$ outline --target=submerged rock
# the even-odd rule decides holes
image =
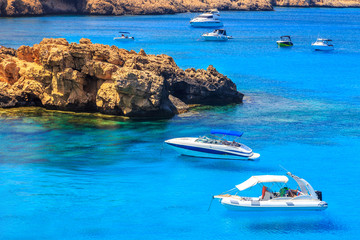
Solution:
[[[243,95],[237,91],[236,86],[230,79],[216,71],[213,66],[209,66],[207,70],[199,69],[200,70],[191,69],[183,70],[179,68],[171,57],[166,55],[151,55],[142,50],[138,53],[113,46],[98,44],[92,44],[89,39],[81,39],[79,44],[75,43],[69,43],[64,39],[45,39],[31,47],[22,45],[18,50],[10,49],[0,50],[0,107],[40,106],[50,109],[90,112],[95,112],[132,117],[145,117],[166,118],[188,110],[188,104],[222,105],[242,102]]]

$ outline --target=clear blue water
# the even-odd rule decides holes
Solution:
[[[203,42],[199,36],[207,30],[189,28],[188,21],[194,14],[183,14],[163,16],[128,16],[124,17],[82,16],[58,16],[23,18],[1,18],[0,45],[16,47],[38,43],[44,37],[64,37],[71,41],[77,41],[82,37],[90,38],[93,42],[114,45],[138,51],[142,48],[148,53],[172,55],[180,67],[206,68],[210,64],[231,78],[246,96],[244,104],[224,107],[200,107],[169,120],[135,122],[118,118],[44,111],[40,109],[0,110],[0,239],[265,239],[357,239],[360,231],[358,196],[360,133],[360,37],[360,9],[326,9],[278,8],[273,12],[223,12],[222,16],[226,31],[236,39],[223,43]],[[214,200],[211,210],[207,211],[212,195],[224,192],[253,175],[266,174],[283,174],[280,164],[308,181],[317,189],[322,190],[324,199],[330,206],[325,212],[271,213],[252,213],[230,212]],[[173,137],[196,136],[209,132],[212,127],[246,131],[241,141],[261,154],[260,162],[225,161],[184,157],[169,149],[163,147],[162,141]],[[312,52],[309,45],[319,36],[334,39],[335,51],[330,53]],[[279,35],[292,35],[295,46],[291,49],[278,49],[275,43]],[[135,42],[121,43],[112,40],[117,31],[131,31],[136,38]]]

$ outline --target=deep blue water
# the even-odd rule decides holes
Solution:
[[[226,31],[236,39],[223,43],[201,41],[200,35],[207,30],[189,28],[188,20],[196,14],[182,14],[163,16],[127,16],[123,17],[83,16],[60,16],[21,18],[1,18],[0,45],[12,47],[37,44],[43,37],[64,37],[70,41],[77,41],[83,37],[90,38],[93,42],[114,45],[138,51],[142,48],[149,54],[170,54],[180,67],[206,68],[210,64],[231,78],[246,96],[244,104],[224,107],[200,107],[169,120],[139,122],[84,114],[71,114],[33,109],[0,110],[0,239],[265,239],[357,239],[360,232],[358,197],[360,133],[360,9],[278,8],[273,12],[221,12]],[[267,174],[284,174],[280,164],[308,181],[317,189],[322,190],[324,199],[330,206],[325,212],[271,213],[252,213],[230,212],[214,200],[211,210],[207,211],[212,195],[222,193],[254,175]],[[163,141],[173,137],[198,136],[209,132],[213,127],[245,131],[242,142],[261,154],[261,160],[257,162],[244,162],[184,157],[169,149],[163,147]],[[335,49],[332,53],[312,52],[309,45],[319,36],[333,39]],[[290,34],[295,44],[292,49],[277,49],[275,42],[279,36]],[[113,42],[116,31],[131,31],[136,40],[128,43]]]

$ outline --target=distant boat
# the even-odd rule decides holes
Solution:
[[[226,31],[227,30],[221,29],[217,29],[212,32],[203,34],[202,37],[207,41],[227,41],[227,40],[232,38],[233,37],[227,36]]]
[[[215,9],[208,12],[204,13],[194,18],[190,21],[191,26],[194,27],[201,28],[201,27],[205,28],[222,27],[223,25],[223,23],[219,20],[220,14],[216,9]]]
[[[329,42],[333,41],[331,39],[327,39],[319,38],[315,41],[317,42],[312,43],[312,49],[315,51],[330,51],[334,50],[334,46]]]
[[[220,200],[221,204],[230,210],[247,211],[273,211],[279,210],[283,211],[300,210],[325,210],[328,206],[327,202],[322,201],[322,192],[318,191],[314,191],[313,187],[304,179],[298,177],[288,172],[287,175],[293,178],[297,183],[299,189],[294,190],[287,187],[286,184],[289,180],[287,176],[277,175],[267,175],[253,176],[244,182],[238,185],[234,189],[227,191],[230,192],[234,191],[235,194],[226,193],[214,196],[212,197]],[[262,193],[260,197],[248,197],[238,196],[237,193],[253,187],[258,184],[262,185]],[[274,191],[270,189],[276,186],[278,186],[279,191]],[[264,185],[268,183],[270,184],[271,188]]]
[[[212,136],[204,136],[197,138],[192,137],[176,138],[164,141],[178,152],[183,155],[191,156],[195,157],[212,158],[222,159],[239,160],[254,160],[259,158],[260,154],[254,152],[247,146],[236,141],[236,138],[243,136],[242,132],[235,131],[221,130],[211,130]],[[231,136],[235,137],[234,141],[227,141],[224,136]],[[218,135],[222,135],[222,137],[216,136]]]
[[[281,39],[276,42],[279,48],[280,47],[292,47],[293,45],[292,40],[291,42],[291,37],[289,36],[282,36],[279,38]]]
[[[118,32],[122,35],[119,37],[114,37],[114,40],[119,41],[135,40],[134,39],[134,37],[130,36],[130,32]]]

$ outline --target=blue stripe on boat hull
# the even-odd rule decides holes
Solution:
[[[248,155],[244,156],[246,155],[235,154],[222,151],[210,149],[206,149],[197,147],[183,145],[171,143],[167,143],[170,145],[174,147],[182,148],[185,149],[193,151],[206,153],[220,155],[229,155],[233,156],[242,157],[246,158],[249,157]]]

